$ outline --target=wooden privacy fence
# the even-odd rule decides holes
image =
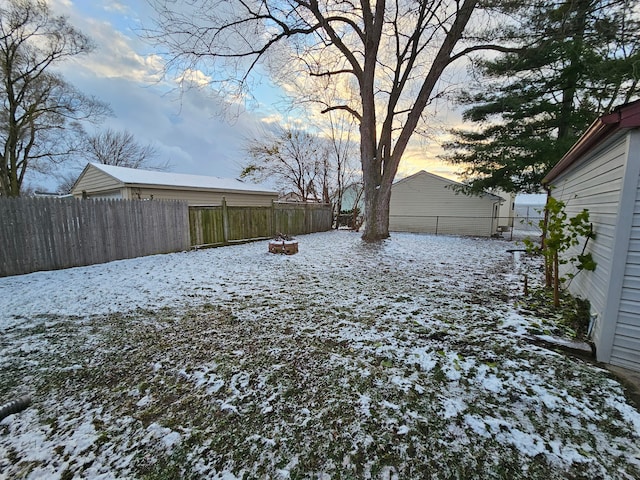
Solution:
[[[41,270],[48,270],[95,264],[115,260],[184,250],[189,248],[188,206],[186,202],[100,199],[81,200],[70,198],[0,198],[0,276],[16,275]]]
[[[322,204],[299,204],[274,202],[270,207],[251,207],[229,206],[223,201],[222,206],[200,207],[189,207],[189,217],[191,246],[196,247],[223,245],[231,243],[272,237],[277,233],[296,235],[330,230],[332,226],[332,209],[330,205]]]
[[[51,270],[106,262],[121,259],[186,250],[190,247],[212,246],[271,237],[277,233],[295,235],[330,230],[332,226],[332,210],[330,205],[275,203],[267,207],[242,207],[222,205],[210,207],[189,207],[185,201],[151,201],[106,199],[40,198],[22,197],[18,198],[0,198],[0,276],[16,275],[42,270]]]

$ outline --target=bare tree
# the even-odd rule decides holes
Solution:
[[[99,163],[107,165],[119,166],[131,168],[144,168],[156,170],[167,170],[169,167],[168,163],[159,164],[154,161],[157,155],[155,148],[150,144],[142,144],[137,142],[133,134],[126,130],[120,131],[116,131],[109,128],[89,136],[86,142],[86,148],[83,153],[84,158],[91,162]]]
[[[251,160],[243,167],[240,177],[259,182],[269,179],[275,182],[282,193],[292,190],[302,201],[317,199],[321,194],[323,201],[329,202],[329,167],[326,144],[317,137],[303,130],[277,125],[272,131],[266,132],[249,140],[246,149],[247,153]]]
[[[0,107],[0,196],[19,196],[26,173],[31,170],[43,173],[49,172],[51,166],[69,158],[79,147],[83,121],[99,119],[110,111],[108,106],[91,97],[82,94],[50,69],[66,59],[89,52],[93,47],[89,39],[69,24],[66,18],[52,15],[45,0],[6,0],[0,6],[0,95],[3,101]]]
[[[57,188],[56,189],[56,193],[63,194],[70,194],[73,187],[79,176],[79,173],[75,172],[66,172],[59,175],[58,178],[59,179]]]
[[[455,51],[479,0],[370,1],[322,0],[195,0],[187,4],[164,0],[151,0],[158,14],[156,30],[148,33],[159,43],[167,47],[173,58],[167,67],[185,70],[206,69],[210,78],[225,80],[218,85],[228,86],[234,79],[242,90],[250,85],[252,71],[274,50],[283,61],[305,72],[309,78],[317,78],[350,87],[352,93],[326,107],[324,111],[342,110],[351,114],[359,124],[361,160],[365,194],[366,224],[363,238],[368,242],[388,237],[389,207],[391,189],[401,158],[446,67],[474,50],[494,48],[488,45],[472,45]]]
[[[325,130],[328,135],[330,157],[332,160],[334,175],[333,187],[332,195],[335,215],[336,217],[341,214],[343,203],[343,196],[346,188],[355,184],[361,183],[361,173],[359,169],[354,168],[352,160],[355,156],[357,145],[354,140],[354,131],[355,123],[353,118],[339,111],[332,111],[327,113],[327,127]],[[340,225],[336,222],[336,228]]]

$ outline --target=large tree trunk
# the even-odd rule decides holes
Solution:
[[[451,26],[447,31],[446,36],[425,77],[421,88],[396,141],[393,141],[394,118],[398,101],[405,84],[398,78],[394,89],[390,95],[386,116],[380,134],[380,141],[377,140],[375,97],[376,90],[374,83],[377,60],[377,43],[380,38],[382,22],[377,23],[378,27],[377,33],[371,28],[367,29],[367,33],[372,32],[375,42],[367,42],[365,46],[365,63],[360,84],[360,96],[362,104],[362,113],[360,129],[361,137],[361,155],[365,201],[365,228],[362,240],[369,242],[375,242],[389,237],[389,206],[391,195],[391,187],[399,166],[402,156],[438,81],[444,70],[457,56],[452,57],[453,49],[463,33],[478,0],[464,0]],[[384,8],[378,8],[375,16],[381,15]]]
[[[568,34],[573,40],[573,44],[568,56],[569,61],[569,65],[564,71],[562,75],[564,81],[561,104],[559,115],[558,138],[559,141],[569,138],[574,137],[576,133],[572,125],[572,119],[575,109],[575,101],[577,93],[579,81],[583,74],[583,52],[586,32],[587,14],[591,2],[588,0],[579,0],[574,7],[576,13],[572,23],[568,26],[569,30]]]
[[[373,185],[370,181],[368,186],[365,178],[365,226],[363,236],[363,240],[369,242],[375,242],[389,237],[389,210],[391,191],[390,185]]]
[[[364,232],[362,237],[365,242],[375,242],[389,237],[389,215],[390,185],[384,185],[383,164],[382,159],[377,157],[375,113],[373,98],[373,88],[370,97],[362,99],[370,102],[363,102],[364,105],[368,105],[370,110],[369,121],[362,121],[360,126],[361,140],[361,159],[363,179],[364,209]]]

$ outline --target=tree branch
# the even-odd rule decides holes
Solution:
[[[360,121],[362,120],[362,115],[350,107],[346,105],[338,105],[336,106],[332,106],[325,109],[321,110],[321,113],[324,114],[332,111],[341,110],[346,111]]]
[[[504,53],[520,53],[524,51],[524,48],[506,47],[495,44],[488,44],[486,45],[479,45],[466,48],[465,49],[450,57],[450,63],[451,63],[462,57],[467,55],[473,52],[487,50],[492,51],[496,51]]]

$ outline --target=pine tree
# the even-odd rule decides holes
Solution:
[[[629,0],[538,0],[532,5],[515,4],[512,13],[520,26],[516,29],[502,28],[503,40],[512,46],[512,51],[491,59],[478,61],[477,91],[462,93],[459,102],[469,107],[464,113],[464,119],[476,123],[476,129],[454,130],[455,139],[444,147],[450,152],[444,157],[449,161],[461,166],[474,191],[495,187],[512,192],[534,192],[539,190],[541,180],[549,169],[554,165],[596,118],[618,104],[638,98],[640,73],[640,29]]]

